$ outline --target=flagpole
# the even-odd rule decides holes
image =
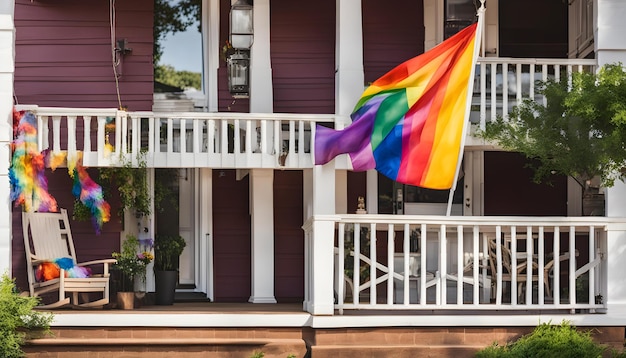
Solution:
[[[475,67],[480,49],[482,36],[485,7],[485,0],[480,0],[481,5],[478,11],[478,23],[475,35],[475,39],[473,57],[470,75],[469,78],[466,103],[466,108],[460,147],[458,157],[457,166],[452,186],[450,190],[447,208],[446,212],[446,216],[450,216],[452,207],[453,199],[462,163],[465,142],[466,138],[473,93],[472,88],[475,72]]]

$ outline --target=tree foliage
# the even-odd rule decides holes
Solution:
[[[196,23],[199,28],[201,9],[201,0],[155,0],[154,5],[154,47],[153,51],[154,63],[158,63],[162,53],[161,42],[168,33],[173,33],[185,31],[185,30]]]
[[[192,88],[201,89],[201,74],[199,73],[187,71],[177,71],[173,66],[167,65],[157,65],[155,68],[155,80],[164,84],[181,88],[183,89],[191,87]]]
[[[528,158],[534,159],[532,164],[537,182],[543,181],[551,174],[569,175],[575,179],[585,188],[587,183],[597,175],[601,178],[603,187],[611,187],[616,179],[623,177],[623,169],[626,163],[626,152],[623,147],[626,142],[626,73],[621,64],[611,64],[603,67],[596,73],[581,72],[573,74],[571,89],[566,81],[559,82],[552,80],[541,83],[539,93],[545,96],[546,104],[528,99],[512,110],[508,119],[500,117],[495,121],[487,124],[485,131],[477,133],[481,137],[495,142],[506,150],[521,152]]]

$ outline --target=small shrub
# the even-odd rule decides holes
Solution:
[[[33,308],[38,304],[39,299],[35,297],[23,297],[18,294],[14,281],[5,273],[0,279],[0,357],[8,358],[23,357],[24,353],[20,347],[26,342],[27,334],[36,332],[45,333],[49,333],[49,325],[53,318],[52,314],[33,311]]]
[[[497,343],[482,350],[477,353],[475,357],[484,358],[509,357],[546,357],[593,358],[600,357],[608,348],[593,341],[590,331],[580,331],[565,321],[560,325],[553,325],[545,323],[538,326],[531,333],[520,338],[516,341],[512,343],[504,345],[498,345]]]

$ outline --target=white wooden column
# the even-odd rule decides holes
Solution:
[[[212,196],[212,168],[202,168],[198,170],[198,179],[196,183],[197,193],[197,202],[198,210],[196,215],[198,228],[199,242],[197,249],[198,264],[198,276],[197,289],[201,292],[206,292],[208,298],[213,302],[214,300],[213,272],[214,272],[212,219],[213,215]]]
[[[349,213],[354,213],[354,210],[351,210],[351,206],[355,206],[356,204],[347,202],[347,170],[335,170],[335,209],[334,213],[344,214]]]
[[[361,0],[337,0],[336,5],[336,67],[337,69],[336,74],[335,113],[346,118],[349,122],[348,114],[349,115],[365,89],[363,63],[363,46],[362,25]]]
[[[209,112],[218,112],[218,69],[220,65],[220,57],[221,49],[224,44],[220,42],[219,33],[220,35],[220,0],[202,0],[202,12],[201,16],[202,20],[203,56],[203,89],[205,96],[206,107]]]
[[[378,172],[375,170],[371,170],[367,172],[366,185],[366,209],[369,214],[378,214]]]
[[[255,0],[253,8],[254,41],[251,49],[250,70],[250,112],[255,113],[273,113],[273,92],[272,75],[270,51],[270,0]]]
[[[11,276],[12,253],[11,249],[12,233],[12,206],[10,198],[10,184],[8,174],[10,163],[10,151],[9,146],[12,139],[12,122],[14,63],[14,49],[13,2],[9,1],[10,5],[5,3],[0,9],[0,199],[2,216],[0,214],[0,274],[7,272]]]
[[[274,242],[273,187],[274,174],[273,169],[252,169],[249,174],[250,176],[250,200],[252,243],[252,257],[251,296],[248,302],[257,303],[277,303],[274,294]]]
[[[623,35],[626,31],[626,24],[623,20],[626,16],[626,3],[622,0],[599,0],[596,2],[597,9],[595,49],[599,66],[619,62],[626,64],[626,43],[623,39]],[[607,287],[608,291],[606,296],[608,307],[608,314],[626,312],[626,269],[626,228],[620,227],[607,231],[607,261],[608,270]],[[614,186],[606,190],[606,215],[610,217],[626,217],[626,183],[616,179]]]
[[[320,218],[319,215],[331,215],[335,213],[335,162],[334,160],[322,166],[316,166],[311,170],[305,171],[304,185],[305,199],[309,198],[309,207],[313,215],[308,218],[312,220],[310,234],[305,240],[305,300],[302,307],[310,313],[316,315],[332,315],[334,310],[333,274],[334,246],[334,222],[325,218]]]

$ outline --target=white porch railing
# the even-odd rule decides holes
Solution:
[[[520,103],[525,99],[533,99],[539,101],[546,99],[536,93],[540,82],[552,79],[559,81],[564,80],[571,84],[571,76],[572,72],[592,71],[596,69],[597,63],[596,59],[532,59],[510,58],[495,58],[487,57],[478,59],[473,91],[472,113],[469,120],[484,130],[486,122],[495,120],[499,116],[506,118],[512,108]]]
[[[326,289],[317,268],[330,264],[333,268],[333,279],[325,284],[332,285],[336,309],[341,313],[345,310],[359,309],[382,310],[524,310],[543,311],[566,310],[572,312],[603,312],[606,307],[606,247],[606,232],[610,224],[608,218],[594,217],[451,217],[372,215],[315,216],[305,224],[306,250],[306,267],[316,267],[315,272],[308,270],[305,285],[305,301],[313,307],[321,303],[312,301],[319,298],[314,291]],[[331,241],[320,239],[328,235],[334,238],[334,249],[315,247]],[[316,222],[334,224],[325,227],[332,232],[322,231]],[[327,253],[328,257],[320,257],[320,253]]]
[[[139,157],[145,159],[147,167],[174,167],[253,168],[312,168],[311,143],[316,123],[335,123],[335,115],[291,114],[215,113],[189,112],[179,113],[129,112],[112,109],[62,108],[29,106],[17,106],[21,110],[31,110],[38,118],[38,143],[40,150],[49,149],[53,152],[70,152],[83,151],[83,165],[92,167],[115,166],[130,162],[136,165]],[[112,150],[106,150],[106,143],[112,144]]]
[[[145,153],[146,165],[152,167],[272,168],[286,168],[299,169],[312,167],[311,145],[316,123],[336,123],[336,115],[233,113],[212,113],[190,112],[178,113],[126,112],[112,109],[60,108],[29,106],[18,106],[19,109],[29,109],[37,115],[39,128],[39,149],[49,148],[54,152],[83,150],[83,165],[96,167],[103,166],[115,166],[130,162],[136,164],[139,153]],[[493,120],[498,116],[506,117],[512,107],[526,98],[541,99],[537,94],[537,81],[551,78],[570,81],[572,72],[595,70],[596,60],[479,58],[473,90],[474,94],[470,119],[474,126],[484,128],[487,121]],[[107,137],[114,149],[111,154],[105,148]],[[348,168],[348,161],[337,161],[337,167]],[[467,140],[466,147],[485,144]],[[346,118],[342,118],[340,123],[346,123]]]

